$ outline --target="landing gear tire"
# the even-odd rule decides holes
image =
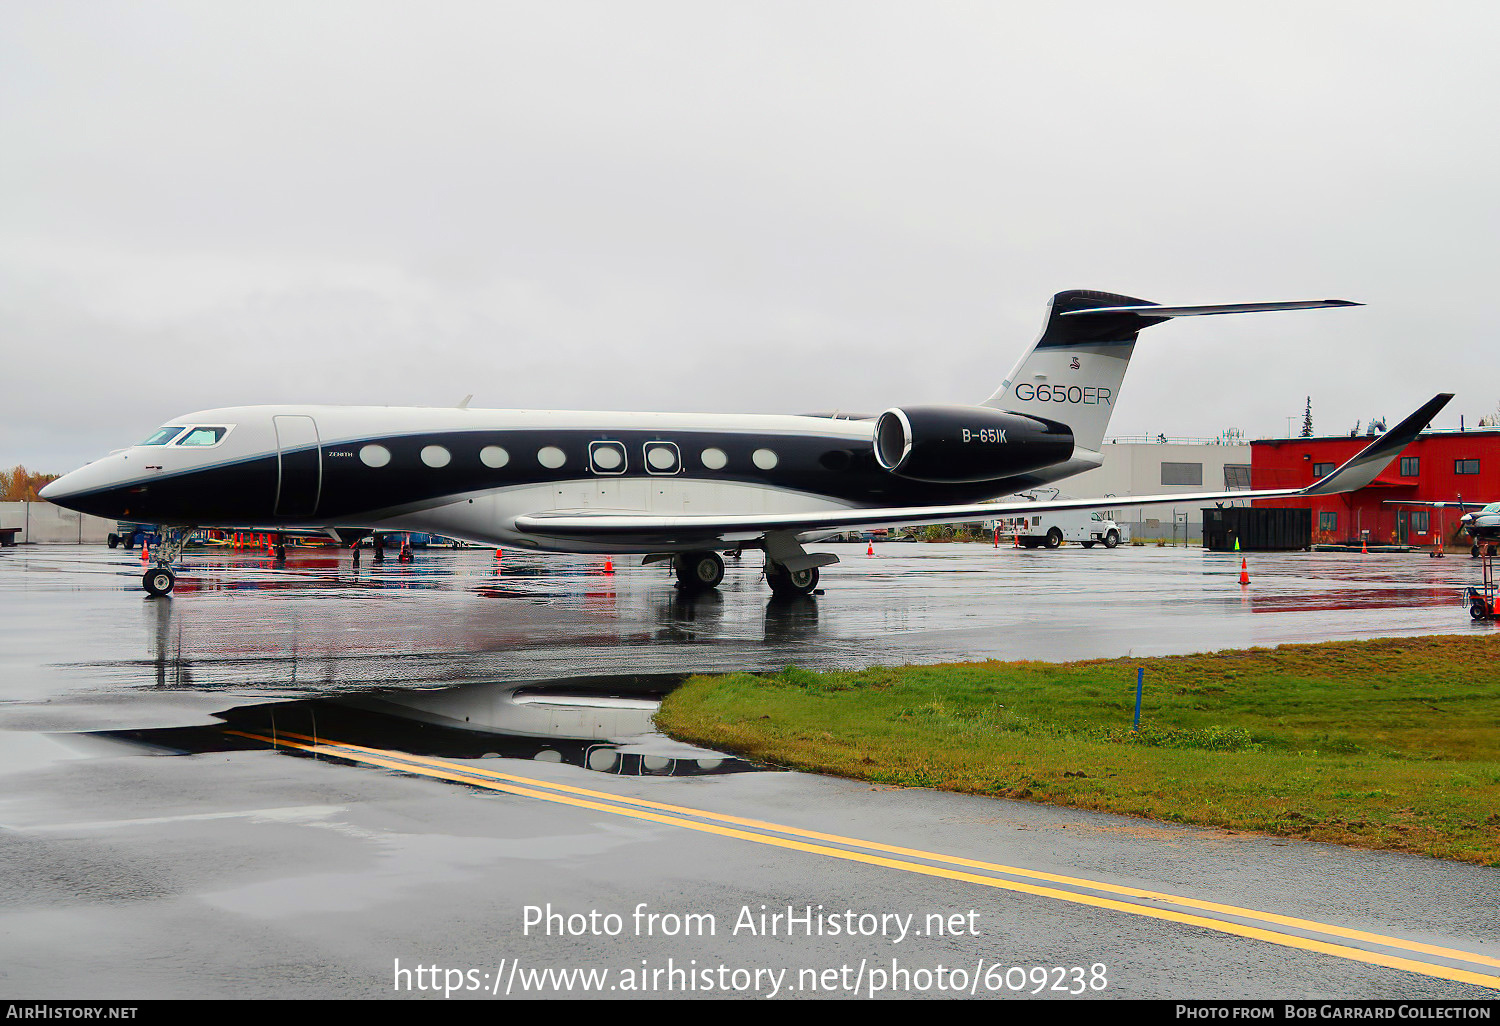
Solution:
[[[1063,538],[1061,530],[1055,527],[1050,530],[1046,536],[1046,547],[1054,549],[1059,547],[1062,544]]]
[[[1113,549],[1119,545],[1120,537],[1117,531],[1111,530],[1105,535],[1104,542],[1106,548]]]
[[[157,597],[167,595],[172,591],[175,584],[175,577],[170,569],[157,567],[149,570],[143,575],[143,586],[150,595]]]
[[[684,553],[674,558],[673,563],[679,583],[685,590],[696,591],[710,590],[716,588],[723,580],[725,569],[723,560],[718,553],[710,551]]]
[[[766,579],[774,595],[782,597],[804,596],[814,592],[819,580],[819,572],[816,567],[799,571],[789,571],[773,564],[768,564],[766,570]]]

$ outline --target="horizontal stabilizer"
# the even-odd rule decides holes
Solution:
[[[1358,306],[1364,304],[1346,300],[1329,299],[1285,302],[1167,306],[1152,304],[1128,306],[1098,307],[1064,311],[1059,316],[1068,317],[1120,314],[1157,318],[1260,312],[1268,312]]]

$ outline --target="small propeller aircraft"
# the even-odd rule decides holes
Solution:
[[[1478,557],[1484,554],[1495,555],[1500,542],[1500,502],[1485,503],[1457,499],[1453,500],[1386,500],[1385,505],[1418,506],[1440,510],[1458,508],[1461,512],[1459,525],[1471,540],[1471,556]]]
[[[1307,488],[1005,503],[994,501],[1102,466],[1101,444],[1140,330],[1179,317],[1354,306],[1344,299],[1171,307],[1101,291],[1071,290],[1052,297],[1042,334],[990,396],[976,405],[902,406],[874,416],[570,412],[417,407],[251,406],[206,410],[175,417],[138,444],[101,458],[49,484],[41,495],[62,506],[105,517],[173,525],[142,581],[152,595],[170,593],[183,540],[195,527],[328,530],[349,544],[370,533],[414,531],[509,547],[580,553],[642,554],[646,563],[671,559],[683,588],[714,588],[725,574],[721,552],[762,549],[766,581],[776,594],[809,594],[836,554],[808,551],[804,545],[848,530],[990,520],[1016,513],[1331,494],[1365,487],[1452,397],[1439,394],[1332,473]]]

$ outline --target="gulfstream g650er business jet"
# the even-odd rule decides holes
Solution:
[[[874,417],[579,412],[382,407],[258,406],[206,410],[174,418],[144,441],[75,470],[43,489],[45,499],[103,517],[173,525],[143,581],[152,594],[170,592],[182,544],[192,527],[326,528],[348,541],[371,532],[421,531],[489,544],[568,552],[645,554],[647,561],[672,559],[684,587],[712,588],[723,578],[722,550],[763,549],[767,582],[776,593],[809,593],[835,555],[806,551],[804,544],[849,529],[959,522],[1040,511],[1348,492],[1369,483],[1452,396],[1441,394],[1326,478],[1306,489],[1011,503],[981,502],[1047,484],[1099,466],[1103,439],[1140,329],[1176,317],[1358,305],[1339,300],[1173,307],[1091,290],[1054,295],[1041,336],[991,396],[975,406],[899,406]]]

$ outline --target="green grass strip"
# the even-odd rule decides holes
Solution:
[[[881,783],[1008,797],[1175,822],[1341,843],[1500,866],[1500,637],[1490,634],[1351,641],[1181,656],[1058,663],[990,661],[816,672],[794,667],[772,674],[694,676],[664,701],[656,722],[671,736],[772,764]],[[1141,732],[1131,733],[1137,666],[1146,670]]]

